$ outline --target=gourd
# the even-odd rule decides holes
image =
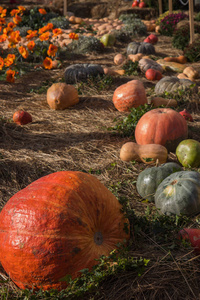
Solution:
[[[176,148],[180,142],[188,137],[188,128],[187,123],[183,117],[179,113],[174,110],[170,108],[156,108],[149,111],[142,116],[139,120],[136,126],[135,131],[135,138],[137,143],[141,145],[150,144],[154,144],[152,143],[159,144],[165,146],[168,150],[173,152]]]
[[[176,155],[178,159],[179,162],[185,167],[199,167],[200,165],[200,144],[198,141],[191,139],[187,139],[185,140],[184,140],[177,146],[176,151]]]
[[[198,71],[197,71],[192,67],[187,67],[183,70],[183,74],[187,76],[189,79],[193,81],[194,80],[198,78],[199,78],[199,74]]]
[[[115,43],[116,40],[115,35],[107,33],[108,34],[104,34],[100,39],[100,40],[103,44],[105,47],[110,47],[110,46],[112,47]]]
[[[90,77],[96,77],[99,75],[103,75],[104,73],[103,69],[100,65],[94,64],[73,64],[66,68],[64,74],[65,78],[65,82],[68,84],[73,84],[81,81],[85,81]]]
[[[181,171],[170,175],[161,182],[156,191],[155,196],[155,203],[156,207],[160,212],[162,214],[169,215],[181,215],[192,216],[198,214],[200,211],[200,173],[193,171]]]
[[[161,164],[166,162],[167,160],[168,154],[167,149],[163,146],[155,144],[141,145],[139,145],[133,142],[126,142],[122,147],[120,151],[120,159],[124,161],[131,161],[135,160],[139,162],[142,162],[146,164],[152,164],[158,161]]]
[[[186,121],[194,122],[193,121],[193,119],[190,113],[185,109],[182,111],[178,113],[181,114]]]
[[[141,71],[145,73],[148,69],[153,69],[159,71],[161,73],[163,73],[163,69],[161,65],[160,65],[155,61],[151,59],[148,59],[143,57],[143,58],[139,60],[139,67]]]
[[[151,105],[152,103],[154,107],[162,106],[162,105],[166,107],[177,107],[177,101],[174,99],[168,99],[160,97],[153,97],[150,102]]]
[[[66,109],[67,108],[73,106],[79,102],[78,92],[76,88],[72,85],[69,85],[65,83],[54,83],[47,91],[47,102],[51,109],[60,110]]]
[[[143,54],[155,54],[155,49],[153,45],[149,43],[147,43],[141,42],[143,43],[137,42],[132,42],[128,44],[127,51],[127,55],[132,54],[142,53]]]
[[[145,90],[144,86],[142,82],[138,80],[132,80],[120,86],[114,91],[113,98],[113,103],[116,109],[121,112],[127,112],[133,107],[137,108],[138,106],[143,105],[147,103],[147,99]]]
[[[186,90],[191,89],[194,93],[198,92],[198,88],[191,80],[185,79],[180,79],[174,76],[166,76],[156,83],[155,88],[155,93],[157,94],[161,94],[165,92],[175,92],[181,89],[182,90]],[[194,85],[192,88],[191,85]]]
[[[113,69],[109,68],[103,68],[105,76],[106,75],[115,76],[124,75],[125,74],[125,70],[122,69],[118,70]]]
[[[162,74],[161,72],[150,68],[150,69],[147,70],[145,74],[145,76],[148,80],[152,80],[152,81],[156,80],[160,80],[162,78]]]
[[[60,171],[43,177],[35,181],[14,195],[6,204],[3,208],[0,214],[0,260],[3,267],[9,276],[19,288],[24,289],[44,290],[55,289],[60,290],[67,287],[67,277],[71,276],[73,279],[80,275],[80,270],[88,268],[90,270],[92,266],[98,263],[96,259],[103,255],[109,255],[110,252],[118,247],[119,243],[124,244],[129,238],[129,222],[121,211],[122,207],[114,195],[94,176],[86,173],[75,171]]]
[[[200,254],[200,229],[194,228],[182,228],[178,233],[178,238],[182,240],[185,240],[190,242],[192,247],[194,248],[194,252],[197,256],[198,255]]]
[[[136,188],[139,194],[142,198],[146,199],[151,202],[154,202],[154,196],[157,188],[162,181],[171,174],[182,170],[181,166],[176,163],[172,162],[168,162],[170,163],[165,163],[159,166],[155,166],[150,168],[147,168],[140,173],[139,173],[136,184]]]
[[[116,56],[115,54],[114,61],[115,65],[121,65],[123,63],[125,63],[123,62],[127,59],[126,58],[125,56],[121,54],[117,54]]]
[[[158,41],[158,37],[156,35],[152,34],[151,34],[143,41],[145,42],[153,44],[153,45],[157,43]]]
[[[133,62],[139,61],[144,55],[142,53],[138,53],[136,54],[130,54],[128,55],[128,59],[132,61]]]
[[[176,62],[182,64],[188,63],[187,62],[187,58],[184,56],[181,56],[177,57],[165,57],[164,60],[168,62]]]
[[[13,121],[18,125],[25,125],[32,122],[32,116],[27,112],[23,110],[20,110],[16,111],[13,115]]]

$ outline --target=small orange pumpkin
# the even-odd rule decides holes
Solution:
[[[51,109],[60,110],[62,110],[72,106],[78,103],[79,101],[78,92],[74,86],[64,83],[54,83],[47,91],[47,102],[49,105]]]
[[[118,87],[115,91],[113,95],[113,103],[116,109],[121,112],[126,112],[130,110],[130,108],[135,107],[135,108],[146,103],[147,103],[147,99],[145,90],[144,86],[142,82],[138,80],[132,80]]]

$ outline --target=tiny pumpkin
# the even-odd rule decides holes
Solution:
[[[79,102],[79,98],[77,89],[72,85],[69,85],[65,83],[54,83],[47,91],[47,102],[51,109],[58,110],[62,110],[72,106],[78,103]]]
[[[115,65],[120,65],[125,62],[126,58],[125,56],[121,54],[117,54],[116,56],[115,54],[114,61]]]
[[[150,68],[150,69],[147,70],[145,74],[145,77],[149,80],[153,81],[156,80],[160,80],[162,78],[162,74],[161,72]]]
[[[31,114],[30,114],[27,112],[23,110],[20,110],[16,111],[13,115],[13,121],[18,125],[25,125],[32,122],[32,118]]]

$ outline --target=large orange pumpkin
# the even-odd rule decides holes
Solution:
[[[147,103],[147,99],[145,89],[142,82],[138,80],[132,80],[128,82],[127,83],[120,86],[116,89],[113,95],[113,103],[116,109],[121,112],[126,112],[130,110],[130,108],[135,107],[135,108],[146,103]]]
[[[22,288],[35,289],[41,288],[45,290],[54,288],[59,290],[67,286],[65,279],[69,274],[73,278],[77,277],[82,269],[91,267],[97,263],[96,259],[103,255],[108,255],[110,251],[117,247],[117,243],[124,243],[129,237],[129,223],[121,211],[121,206],[116,198],[98,179],[91,175],[82,172],[72,171],[61,171],[46,176],[39,179],[14,195],[6,204],[0,214],[0,260],[5,270],[18,287]]]
[[[179,113],[172,109],[168,108],[158,108],[149,111],[142,116],[138,122],[136,126],[135,133],[135,138],[137,143],[141,145],[148,144],[159,144],[164,146],[170,151],[174,151],[180,142],[188,137],[188,128],[187,123],[183,117]]]

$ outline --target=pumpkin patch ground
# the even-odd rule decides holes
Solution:
[[[135,142],[134,123],[138,117],[160,106],[147,104],[145,99],[142,112],[133,107],[130,111],[118,111],[113,102],[113,94],[118,87],[132,80],[142,81],[149,104],[154,97],[164,97],[153,92],[158,80],[148,80],[140,69],[138,62],[131,62],[126,59],[119,65],[114,64],[114,57],[118,54],[123,54],[127,59],[127,47],[130,42],[142,43],[152,32],[148,32],[143,35],[132,37],[132,41],[126,42],[117,40],[113,46],[105,47],[102,52],[77,53],[71,51],[70,56],[64,58],[60,57],[61,64],[58,68],[47,70],[39,63],[23,71],[21,75],[17,77],[14,83],[1,79],[0,84],[0,209],[2,210],[11,197],[21,190],[42,177],[55,172],[66,171],[77,171],[93,175],[119,200],[130,223],[130,238],[129,243],[121,248],[118,254],[114,251],[107,257],[102,258],[99,265],[89,274],[86,269],[81,271],[82,277],[61,292],[55,291],[37,292],[20,290],[14,283],[0,264],[0,293],[9,299],[24,299],[31,296],[35,299],[113,299],[171,299],[175,300],[188,299],[198,299],[200,292],[199,280],[200,268],[200,259],[194,253],[189,243],[181,241],[177,233],[183,228],[199,228],[200,214],[189,217],[183,216],[168,216],[159,214],[155,207],[155,203],[141,197],[136,188],[137,178],[144,169],[159,166],[159,161],[151,163],[151,155],[145,155],[146,163],[144,159],[127,161],[120,158],[120,150],[126,142]],[[51,109],[47,101],[47,90],[55,83],[65,83],[65,69],[74,64],[97,64],[103,68],[109,68],[113,70],[123,70],[125,74],[113,76],[100,73],[97,77],[69,84],[77,89],[79,101],[65,109]],[[198,92],[200,85],[200,79],[196,77],[195,81],[197,88],[191,92],[181,90],[178,95],[174,97],[170,94],[167,99],[176,99],[178,104],[169,108],[181,113],[185,108],[191,115],[194,122],[187,121],[188,131],[187,139],[192,139],[200,142],[200,109]],[[158,42],[154,45],[156,54],[150,54],[149,58],[154,60],[182,56],[183,52],[172,47],[172,38],[153,32],[158,38]],[[28,112],[32,118],[32,122],[22,125],[14,123],[13,114],[20,110]],[[177,158],[175,151],[168,150],[168,162],[176,162],[185,170],[199,172],[198,167],[183,168]],[[175,76],[179,75],[170,68],[165,68],[162,74],[163,78],[169,76]],[[200,61],[186,64],[200,71]],[[21,1],[25,7],[26,1]],[[76,39],[71,42],[76,44]]]

